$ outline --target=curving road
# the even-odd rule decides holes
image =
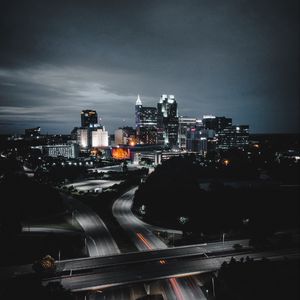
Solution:
[[[71,197],[67,197],[64,199],[68,206],[68,207],[72,209],[72,220],[75,221],[81,226],[85,233],[86,237],[86,245],[88,252],[89,256],[102,256],[114,254],[119,254],[120,252],[116,243],[112,237],[106,226],[100,217],[92,210],[81,202]]]
[[[102,219],[92,210],[81,202],[71,197],[67,197],[64,199],[68,207],[73,210],[72,216],[80,225],[84,231],[86,236],[86,246],[90,257],[114,255],[121,253],[116,243]],[[135,295],[139,295],[142,296],[146,294],[141,292],[141,287],[134,287],[124,287],[103,292],[97,290],[88,294],[88,299],[95,299],[100,300],[104,299],[109,300],[121,300],[136,299]]]
[[[152,232],[153,226],[150,225],[143,222],[134,215],[131,210],[133,203],[134,194],[137,188],[134,188],[129,191],[116,200],[112,208],[113,214],[121,226],[126,232],[139,250],[142,251],[168,248],[166,244],[164,243]],[[193,279],[189,278],[181,278],[180,280],[176,278],[172,278],[162,282],[160,291],[164,295],[165,299],[172,300],[197,300],[206,299],[200,287],[193,283]],[[161,264],[165,264],[165,261],[161,261]]]
[[[131,208],[133,204],[133,199],[136,188],[135,188],[124,194],[116,200],[112,208],[113,215],[117,220],[121,226],[126,232],[134,243],[137,248],[141,251],[159,249],[163,249],[168,248],[166,244],[162,242],[159,238],[154,235],[152,231],[152,226],[145,223],[139,219],[132,213]]]
[[[130,299],[135,300],[141,297],[145,296],[145,292],[143,286],[140,284],[136,285],[130,285],[132,286],[126,288],[124,287],[120,287],[122,288],[115,287],[111,289],[97,290],[94,292],[90,292],[88,299],[91,300],[128,300]]]
[[[99,167],[89,168],[88,171],[96,173],[96,172],[99,173],[117,172],[123,172],[123,168],[121,164],[117,165],[109,166],[102,167]],[[141,167],[137,166],[139,165],[128,164],[127,167],[128,170],[137,170],[141,168]]]
[[[85,192],[88,191],[92,190],[92,191],[98,188],[99,189],[108,188],[114,185],[114,184],[118,184],[122,182],[121,180],[111,181],[113,180],[107,180],[91,179],[87,179],[89,180],[84,180],[72,183],[65,185],[68,188],[72,186],[76,189],[76,190]]]

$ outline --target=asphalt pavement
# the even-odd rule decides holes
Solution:
[[[113,214],[121,226],[131,238],[138,250],[143,251],[158,249],[165,249],[169,247],[159,238],[153,233],[153,226],[144,223],[133,214],[131,208],[132,208],[134,195],[136,188],[129,191],[116,200],[112,208]],[[183,279],[179,281],[175,278],[171,278],[163,285],[171,288],[161,290],[166,294],[166,299],[171,300],[197,300],[206,299],[200,288],[196,289],[190,287],[190,279]]]
[[[114,184],[118,184],[122,181],[118,180],[114,181],[110,180],[90,179],[88,180],[84,180],[69,184],[66,185],[66,187],[70,187],[73,186],[76,190],[81,191],[85,191],[83,192],[90,191],[94,191],[98,189],[108,188],[114,185]]]
[[[141,282],[153,281],[161,279],[168,279],[162,284],[166,287],[162,291],[166,293],[166,299],[182,299],[186,300],[193,299],[200,299],[204,297],[200,293],[202,292],[192,275],[215,271],[219,269],[224,261],[229,262],[233,257],[237,260],[249,258],[256,260],[260,260],[264,258],[271,260],[299,259],[300,255],[298,249],[285,250],[278,251],[267,251],[256,253],[239,254],[208,258],[193,257],[170,260],[168,260],[163,263],[160,261],[153,261],[146,263],[142,262],[133,264],[126,264],[108,268],[104,268],[88,273],[67,275],[59,278],[60,281],[64,288],[74,291],[96,290],[124,285]],[[45,284],[59,280],[57,278],[44,279]]]
[[[72,210],[72,219],[78,223],[82,228],[85,233],[86,237],[86,246],[90,257],[98,256],[102,256],[116,254],[120,253],[116,243],[112,237],[108,229],[105,224],[99,216],[92,210],[81,202],[71,197],[67,197],[65,200],[68,204],[68,205]]]

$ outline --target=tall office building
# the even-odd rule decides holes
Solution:
[[[201,125],[202,123],[202,121],[195,118],[180,116],[179,119],[179,124],[178,137],[179,145],[180,149],[185,150],[187,149],[187,133],[188,129],[193,128],[197,125],[196,124]]]
[[[249,125],[232,125],[232,119],[224,117],[217,117],[209,115],[207,116],[203,116],[203,127],[207,130],[208,136],[207,134],[208,140],[208,151],[213,150],[228,150],[232,148],[242,148],[248,145],[249,141]]]
[[[108,145],[108,132],[106,131],[104,126],[99,126],[98,128],[94,128],[91,132],[91,139],[92,147],[107,147]]]
[[[90,147],[90,145],[89,130],[88,128],[78,128],[77,131],[77,142],[82,148],[86,148]]]
[[[85,128],[88,127],[94,127],[95,124],[98,124],[98,116],[96,111],[94,110],[83,110],[81,113],[81,127]]]
[[[98,127],[88,128],[81,128],[77,129],[77,142],[82,148],[99,147],[107,147],[108,145],[108,133],[105,129],[105,127],[98,124]]]
[[[115,145],[123,145],[127,144],[127,135],[125,131],[123,129],[119,128],[120,129],[115,130],[114,135]]]
[[[135,118],[136,130],[140,125],[141,121],[141,117],[142,103],[139,95],[138,95],[135,106]]]
[[[225,128],[218,134],[218,137],[217,148],[221,150],[227,150],[233,148],[242,148],[248,145],[249,143],[249,125],[233,125]]]
[[[92,147],[104,147],[108,146],[108,133],[103,126],[98,123],[98,116],[96,110],[83,110],[81,113],[81,127],[77,129],[77,141],[81,148],[88,149]]]
[[[225,129],[230,127],[231,125],[232,127],[232,119],[230,118],[222,117],[218,117],[211,115],[204,115],[203,118],[202,123],[203,121],[203,127],[206,131],[207,139],[207,150],[208,152],[217,150],[218,148],[219,136]]]
[[[157,142],[157,108],[155,107],[147,107],[143,106],[139,94],[138,96],[135,107],[136,125],[136,133],[138,141],[141,144],[156,144]]]
[[[222,117],[218,117],[210,115],[205,115],[207,116],[203,116],[203,125],[205,129],[214,130],[216,134],[217,133],[221,132],[223,129],[232,125],[232,119],[230,118]]]
[[[77,139],[78,127],[74,127],[73,130],[72,129],[70,136],[71,134],[71,140],[72,140],[76,141]]]
[[[203,127],[202,121],[198,120],[197,119],[194,125],[195,126],[187,126],[186,133],[186,150],[203,154],[206,154],[207,150],[208,143],[209,131]]]
[[[178,130],[179,124],[177,108],[177,103],[175,99],[174,95],[162,95],[157,106],[157,119],[158,143],[166,145],[173,147],[178,145]]]
[[[128,145],[126,144],[133,146],[136,144],[136,131],[131,127],[125,127],[115,130],[114,137],[115,145]]]

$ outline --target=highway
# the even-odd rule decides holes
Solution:
[[[95,212],[79,201],[71,197],[61,193],[65,204],[72,212],[72,216],[69,221],[70,224],[78,225],[79,224],[86,236],[86,246],[87,254],[91,257],[106,256],[108,255],[119,254],[120,252],[116,244],[106,226],[99,216]],[[31,265],[24,265],[22,266],[13,266],[0,268],[0,278],[10,278],[18,276],[25,276],[34,272]],[[24,226],[22,229],[23,232],[56,232],[72,233],[72,230],[66,230],[52,226]]]
[[[236,240],[234,241],[225,241],[224,244],[220,242],[215,243],[191,245],[155,250],[125,253],[106,256],[99,256],[73,259],[56,261],[56,269],[57,273],[68,273],[72,271],[73,273],[86,272],[99,268],[108,267],[124,264],[155,261],[192,257],[201,257],[220,256],[229,253],[234,256],[235,251],[233,247],[234,243],[238,243],[242,246],[238,251],[250,252],[254,249],[248,246],[248,240]],[[0,268],[0,278],[10,278],[21,275],[24,276],[29,275],[34,273],[31,265],[24,265],[22,266],[13,266],[2,268]]]
[[[147,262],[155,260],[170,259],[184,257],[200,256],[207,257],[213,255],[222,255],[227,252],[234,253],[233,245],[237,243],[241,245],[240,253],[241,250],[249,252],[253,249],[248,246],[248,240],[236,240],[234,241],[227,241],[223,243],[221,242],[205,244],[200,244],[187,246],[183,246],[171,248],[167,248],[156,250],[133,252],[122,254],[108,256],[84,258],[58,261],[56,263],[58,272],[85,270],[124,264],[141,262],[142,261]]]
[[[86,237],[86,245],[88,252],[89,256],[93,257],[96,256],[102,256],[120,253],[116,243],[112,237],[106,226],[100,217],[92,210],[81,202],[73,198],[69,197],[65,197],[63,201],[66,201],[68,206],[72,211],[72,218],[81,226],[85,233]]]
[[[138,250],[143,251],[158,249],[168,249],[167,245],[152,232],[153,228],[154,227],[143,222],[134,215],[131,210],[133,203],[134,194],[137,188],[134,188],[129,191],[116,200],[112,208],[113,214],[121,226],[131,238]],[[206,299],[201,289],[198,285],[191,285],[189,280],[181,280],[184,282],[180,282],[175,278],[171,278],[166,282],[161,285],[169,288],[163,288],[162,292],[166,294],[166,299],[171,300],[183,300],[185,299],[194,300]],[[160,263],[166,263],[163,259]]]
[[[140,251],[148,250],[161,249],[166,249],[167,245],[161,241],[158,237],[153,234],[151,230],[151,226],[143,222],[139,219],[132,213],[131,208],[133,203],[133,199],[136,188],[135,188],[124,194],[116,200],[112,208],[113,215],[117,220],[123,229],[128,234],[135,245]]]
[[[100,173],[117,172],[123,172],[123,168],[121,164],[117,165],[109,166],[102,167],[98,167],[90,168],[88,170],[89,172]],[[137,170],[141,168],[140,166],[131,164],[128,164],[127,167],[128,170]]]
[[[236,240],[234,241],[225,241],[224,244],[221,242],[205,244],[200,244],[176,247],[156,250],[136,252],[125,253],[106,256],[99,256],[73,259],[56,261],[56,269],[57,273],[62,273],[77,272],[87,272],[99,268],[115,266],[120,264],[124,264],[155,261],[192,257],[206,257],[222,255],[229,253],[234,255],[234,251],[233,245],[237,243],[241,245],[241,247],[238,251],[252,252],[252,248],[248,246],[248,240]],[[23,265],[21,266],[13,266],[2,268],[0,268],[0,278],[10,278],[21,275],[24,276],[29,275],[34,273],[31,265]]]
[[[135,285],[131,285],[127,287],[115,287],[111,289],[99,290],[89,291],[88,294],[88,299],[91,300],[128,300],[130,299],[135,300],[144,296],[145,296],[145,290],[142,284],[137,284]]]
[[[44,279],[45,285],[51,282],[60,281],[64,288],[74,291],[97,290],[115,286],[120,286],[133,283],[150,281],[169,278],[163,285],[172,287],[167,295],[167,299],[170,299],[170,296],[176,299],[200,299],[197,288],[199,288],[190,276],[206,272],[211,272],[219,269],[224,261],[229,262],[233,256],[237,261],[242,258],[246,259],[247,256],[255,260],[259,260],[264,257],[273,260],[296,259],[300,259],[299,249],[289,249],[291,250],[269,251],[254,253],[246,253],[207,258],[199,257],[192,257],[168,260],[163,263],[160,261],[155,261],[125,264],[107,268],[107,267],[102,268],[83,274],[74,274],[56,278]]]
[[[61,261],[57,261],[57,277],[44,279],[43,284],[58,281],[67,289],[74,291],[88,291],[88,299],[134,299],[145,294],[145,289],[140,283],[151,282],[150,286],[163,295],[165,299],[189,300],[206,299],[199,285],[193,275],[218,270],[224,261],[229,261],[233,256],[237,259],[249,257],[256,259],[264,257],[275,260],[287,258],[299,259],[299,250],[285,250],[254,253],[252,248],[248,246],[249,240],[238,240],[169,248],[152,232],[154,226],[148,225],[134,216],[131,210],[135,188],[120,197],[113,206],[113,214],[135,244],[139,252],[121,254],[115,242],[101,219],[92,211],[82,203],[72,198],[64,199],[74,211],[73,218],[81,225],[87,236],[87,248],[91,257]],[[233,249],[235,244],[240,244],[239,250]],[[29,268],[23,267],[24,275]]]
[[[79,232],[75,229],[71,229],[55,227],[55,225],[51,226],[49,225],[39,225],[27,224],[22,226],[22,232],[35,233],[63,233],[67,234],[70,233]]]
[[[68,206],[73,210],[72,216],[80,225],[84,231],[86,236],[86,246],[90,257],[98,257],[117,254],[120,254],[120,251],[116,243],[112,237],[108,229],[105,224],[99,216],[92,210],[81,202],[71,197],[64,198]],[[121,289],[113,290],[108,293],[110,294],[105,296],[107,300],[109,299],[128,300],[128,296],[136,291],[136,288],[131,290],[127,287],[122,287]],[[102,299],[102,295],[98,293],[88,294],[88,299],[95,299],[100,300]],[[72,265],[71,268],[72,271]]]
[[[138,239],[137,241],[135,235],[137,228],[143,232],[147,235],[147,231],[149,233],[148,238],[152,239],[152,242],[157,243],[156,248],[160,249],[161,248],[168,248],[162,241],[162,243],[158,242],[161,240],[154,237],[153,239],[153,232],[165,232],[177,234],[182,234],[182,231],[173,229],[163,228],[146,223],[137,218],[133,213],[131,209],[133,204],[133,200],[134,194],[137,188],[135,188],[124,194],[119,198],[115,202],[112,209],[114,217],[118,220],[119,223],[122,227],[132,239],[139,250],[149,250],[147,246],[142,243],[142,245]]]
[[[122,182],[120,180],[116,181],[108,180],[97,180],[93,179],[91,180],[84,180],[66,185],[66,187],[70,187],[73,186],[76,190],[81,191],[85,191],[83,192],[90,191],[94,191],[98,189],[107,188],[108,188],[114,185],[114,184],[118,184]]]

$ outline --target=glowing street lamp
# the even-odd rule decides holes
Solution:
[[[223,162],[224,165],[227,166],[231,163],[230,162],[228,159],[224,159]]]

